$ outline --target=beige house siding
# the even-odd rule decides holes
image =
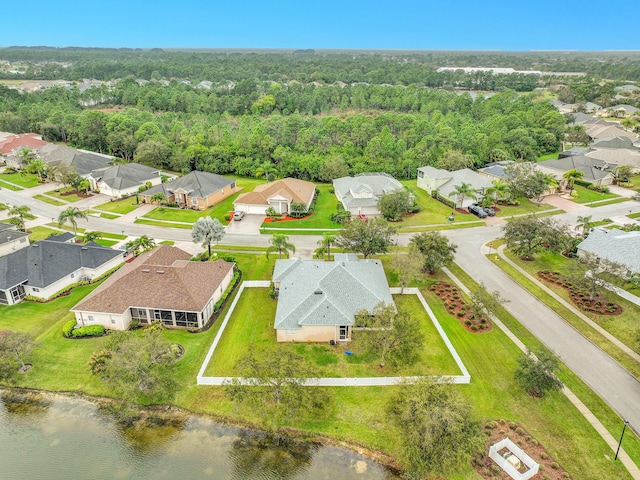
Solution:
[[[27,237],[25,236],[0,245],[0,256],[6,255],[11,253],[15,251],[29,246],[30,245]]]
[[[277,342],[328,342],[332,340],[338,343],[339,339],[339,326],[304,326],[295,330],[296,334],[290,333],[284,329],[277,329]],[[351,327],[349,327],[349,339],[344,341],[351,341]]]
[[[98,325],[103,325],[106,329],[125,330],[129,327],[131,320],[130,310],[128,309],[122,314],[92,312],[87,312],[75,311],[76,321],[79,326]]]

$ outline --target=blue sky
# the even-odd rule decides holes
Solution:
[[[13,0],[5,3],[0,11],[4,20],[0,32],[0,46],[23,45],[114,47],[274,48],[397,49],[599,50],[640,50],[640,30],[636,27],[640,13],[640,3],[636,0],[619,4],[591,0],[477,1],[353,0],[296,1],[286,0],[192,0],[172,1],[160,0],[66,1],[60,2],[33,0],[25,3]]]

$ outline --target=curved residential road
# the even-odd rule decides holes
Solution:
[[[506,305],[507,310],[551,350],[623,418],[629,421],[631,427],[636,433],[640,432],[640,384],[622,366],[580,334],[542,302],[520,286],[485,257],[481,251],[482,245],[500,236],[500,226],[492,226],[443,231],[458,245],[456,261],[475,281],[482,282],[491,290],[497,290],[510,301]],[[155,238],[178,241],[191,241],[191,231],[187,229],[165,228],[132,223],[119,219],[109,220],[90,216],[87,227],[82,220],[80,226],[94,230],[138,236],[146,234]],[[28,190],[14,192],[6,189],[0,189],[0,202],[16,205],[28,205],[35,215],[54,222],[63,208],[50,205],[30,198]],[[619,204],[612,204],[583,211],[558,215],[553,218],[575,224],[578,215],[591,215],[594,221],[640,211],[640,204],[636,202],[627,202]],[[266,235],[233,234],[228,233],[220,243],[224,245],[266,246],[270,237]],[[319,236],[300,235],[290,237],[298,252],[308,254],[316,248]],[[411,234],[399,234],[397,243],[406,245]]]
[[[481,252],[481,247],[487,242],[500,236],[500,227],[486,227],[482,228],[446,231],[447,236],[457,244],[456,263],[468,274],[477,281],[483,282],[489,290],[498,290],[509,302],[504,306],[514,317],[552,351],[575,373],[597,393],[621,418],[629,421],[631,427],[636,433],[640,432],[640,383],[624,368],[607,354],[584,337],[545,304],[517,283],[485,257]]]

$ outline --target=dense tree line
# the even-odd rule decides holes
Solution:
[[[293,83],[288,85],[244,79],[230,89],[200,89],[178,82],[165,85],[155,82],[139,85],[134,79],[125,79],[111,88],[103,86],[81,92],[60,87],[23,95],[0,85],[0,131],[22,132],[38,131],[49,141],[65,141],[74,146],[177,171],[202,170],[223,174],[252,175],[263,162],[273,162],[279,176],[291,176],[313,180],[329,180],[347,172],[384,171],[400,178],[411,178],[419,165],[436,165],[450,151],[460,152],[477,167],[493,160],[512,159],[534,160],[536,156],[557,150],[565,131],[565,120],[550,103],[536,93],[522,95],[508,91],[486,98],[415,86],[348,85],[333,86]],[[103,108],[81,106],[99,102]]]

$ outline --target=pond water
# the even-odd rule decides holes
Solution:
[[[230,479],[234,480],[255,479],[265,480],[276,479],[382,479],[387,480],[399,478],[372,461],[348,450],[305,442],[282,441],[278,446],[261,432],[221,425],[205,418],[194,416],[180,417],[139,428],[124,427],[90,401],[53,395],[36,396],[27,402],[0,390],[0,479],[130,479]]]

